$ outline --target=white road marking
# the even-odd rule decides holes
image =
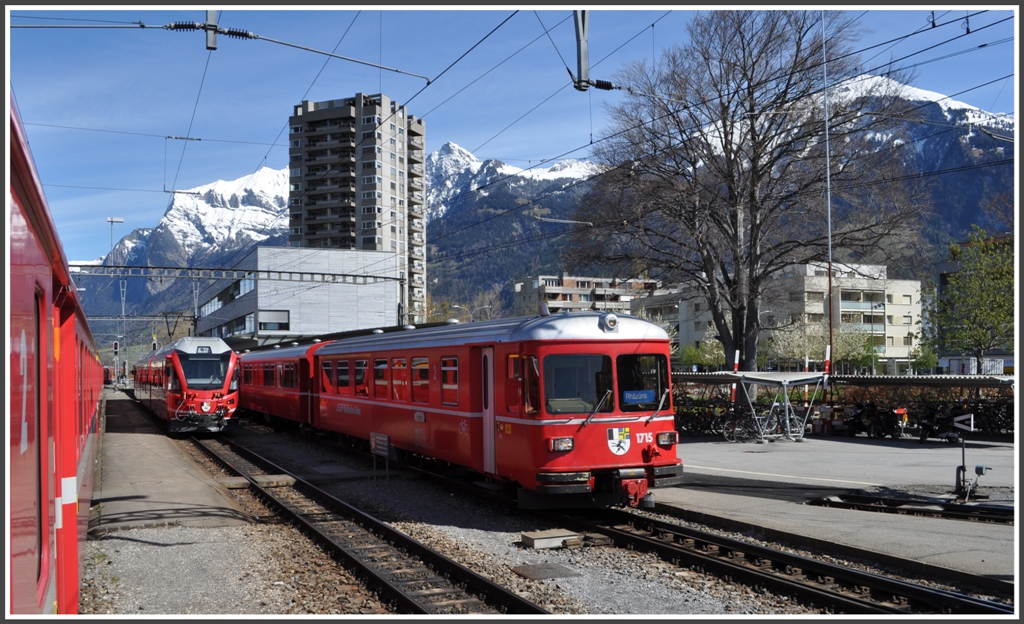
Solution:
[[[710,467],[691,464],[686,464],[686,469],[694,468],[704,470],[738,473],[765,476],[799,479],[840,483],[850,483],[860,485],[864,485],[882,487],[883,484],[845,480],[843,479],[830,479],[810,477],[798,477],[794,475],[788,475],[740,470]]]

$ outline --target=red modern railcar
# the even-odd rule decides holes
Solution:
[[[9,305],[8,363],[9,389],[7,475],[9,615],[78,613],[79,581],[93,490],[103,369],[29,150],[24,130],[12,98],[10,120],[9,249],[8,297]]]
[[[653,505],[652,488],[678,484],[682,479],[682,464],[677,454],[670,386],[668,335],[657,326],[639,318],[596,312],[581,312],[394,331],[242,354],[242,408],[282,417],[363,440],[386,439],[396,453],[420,455],[470,468],[494,482],[517,487],[521,507]]]
[[[219,432],[235,421],[239,386],[238,355],[220,338],[198,337],[186,337],[151,352],[138,361],[134,368],[134,396],[165,423],[169,433],[196,432]]]

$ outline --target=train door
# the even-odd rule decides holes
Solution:
[[[497,473],[495,458],[495,444],[496,428],[494,398],[494,376],[493,347],[483,347],[482,352],[482,400],[483,422],[482,426],[483,460],[484,473],[493,474]]]

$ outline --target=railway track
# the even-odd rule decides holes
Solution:
[[[607,510],[595,514],[560,516],[566,524],[573,524],[586,534],[603,536],[619,546],[656,552],[662,559],[680,565],[699,568],[748,584],[795,596],[836,613],[880,614],[1014,614],[1014,606],[938,589],[822,561],[686,527],[621,510]]]
[[[399,612],[413,614],[452,615],[547,614],[546,610],[455,562],[250,451],[231,441],[192,438],[191,442],[215,461],[248,481],[251,489],[266,502],[271,504],[365,578],[380,591],[383,599],[393,602]]]
[[[980,505],[970,505],[920,500],[892,498],[850,494],[852,495],[833,496],[810,501],[810,504],[821,506],[875,512],[954,519],[978,522],[987,522],[1012,525],[1014,521],[1014,509]]]
[[[866,614],[1015,614],[1013,605],[979,598],[967,594],[936,588],[828,562],[651,518],[634,512],[614,509],[571,515],[548,512],[536,512],[558,525],[581,533],[581,546],[615,546],[654,552],[662,559],[675,565],[703,570],[724,578],[756,587],[764,587],[778,594],[792,596],[835,613]],[[512,502],[495,493],[419,468],[422,473],[453,486],[472,491],[473,495],[511,506]],[[977,587],[988,586],[987,579],[978,577]]]

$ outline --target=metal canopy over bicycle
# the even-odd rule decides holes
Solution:
[[[811,397],[817,396],[817,391],[827,383],[827,375],[822,372],[741,372],[706,373],[701,380],[707,383],[736,384],[743,384],[750,417],[746,422],[736,425],[745,429],[745,437],[752,437],[758,442],[782,438],[796,441],[803,439],[807,423],[813,411],[813,397],[800,415],[790,401],[789,390],[791,386],[814,386]],[[774,389],[775,395],[770,408],[757,410],[754,400],[758,392],[758,386],[766,386]]]

